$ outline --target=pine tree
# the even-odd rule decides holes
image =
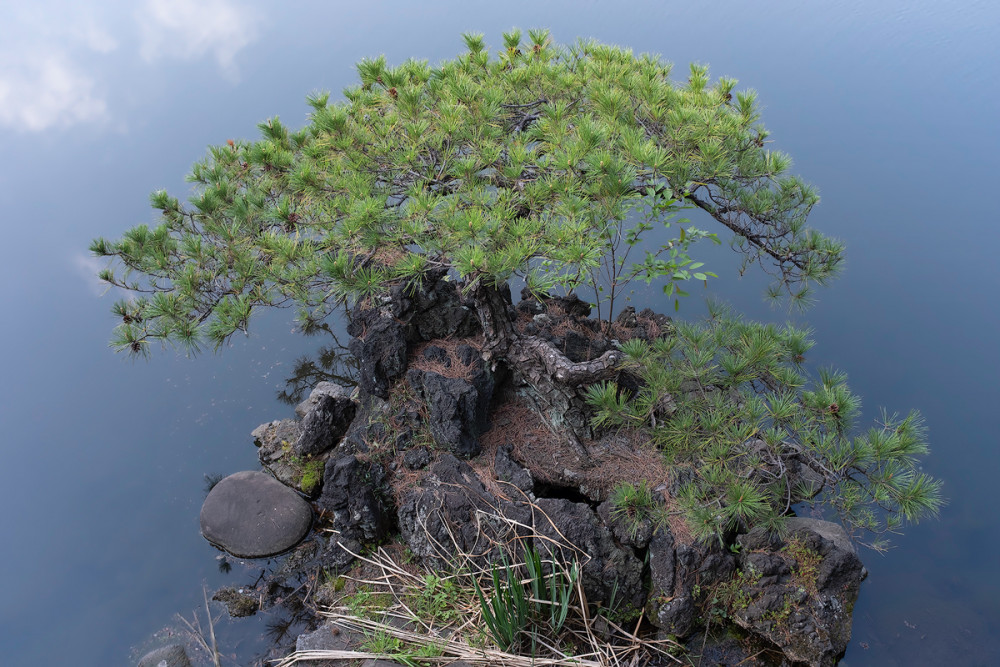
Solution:
[[[150,200],[163,217],[157,227],[136,226],[117,241],[94,240],[92,252],[119,260],[100,277],[143,297],[115,305],[121,321],[115,340],[117,348],[142,353],[157,339],[195,349],[206,341],[216,347],[247,327],[253,312],[265,306],[296,305],[303,323],[321,322],[339,302],[363,300],[395,283],[416,283],[431,269],[447,269],[485,307],[490,291],[521,275],[537,290],[598,288],[603,269],[611,299],[633,278],[661,281],[668,297],[681,296],[683,282],[713,277],[688,255],[692,243],[716,236],[674,216],[685,206],[699,207],[732,232],[746,262],[758,262],[775,273],[774,290],[801,299],[838,270],[843,246],[804,225],[818,198],[813,189],[787,172],[789,157],[766,149],[754,92],[735,92],[735,80],[723,78],[710,86],[707,68],[693,65],[685,83],[670,81],[671,66],[654,57],[588,41],[564,48],[552,44],[546,31],[530,31],[529,45],[516,30],[504,35],[504,50],[492,58],[481,35],[464,35],[467,52],[434,68],[415,60],[390,68],[383,57],[358,63],[359,84],[344,91],[345,101],[331,104],[328,94],[312,95],[308,126],[293,132],[275,117],[260,124],[261,139],[216,145],[190,172],[196,191],[186,205],[160,190]],[[653,225],[675,226],[676,236],[630,264],[625,257]],[[509,344],[500,321],[486,328],[491,348],[503,357]]]
[[[805,225],[818,197],[813,188],[789,174],[789,156],[769,150],[754,91],[737,91],[734,79],[710,80],[707,67],[692,65],[684,81],[671,80],[671,66],[656,57],[588,41],[566,47],[553,44],[546,31],[504,33],[502,51],[491,56],[481,34],[464,34],[466,52],[435,67],[414,59],[391,68],[383,56],[358,63],[359,81],[334,104],[327,93],[310,95],[308,125],[293,132],[275,117],[260,124],[261,139],[215,145],[188,175],[196,190],[185,204],[162,190],[150,196],[160,224],[136,226],[117,241],[96,239],[90,250],[113,261],[100,278],[139,296],[114,305],[118,323],[112,345],[143,356],[157,340],[191,350],[222,345],[264,307],[295,306],[303,329],[316,328],[341,304],[365,304],[394,285],[417,287],[430,275],[446,275],[475,308],[485,338],[484,355],[507,366],[533,390],[543,410],[578,448],[592,427],[639,426],[678,465],[695,468],[683,498],[693,522],[706,536],[753,524],[775,524],[791,502],[817,490],[791,489],[781,467],[791,445],[822,478],[820,483],[851,526],[879,532],[938,509],[939,485],[917,471],[916,456],[926,451],[919,418],[893,419],[858,439],[848,433],[858,406],[840,375],[824,375],[813,390],[805,390],[797,365],[809,345],[806,332],[717,320],[707,327],[678,324],[676,335],[651,343],[634,340],[592,361],[573,363],[546,340],[517,330],[504,288],[519,277],[537,294],[578,290],[592,295],[609,322],[624,289],[634,280],[657,282],[676,307],[687,283],[715,278],[689,252],[698,241],[718,242],[717,234],[677,216],[685,209],[697,209],[728,232],[745,265],[758,264],[774,278],[768,294],[800,302],[839,271],[843,245]],[[610,381],[625,367],[639,377],[641,389],[629,396]],[[647,237],[655,227],[666,241],[650,249]]]

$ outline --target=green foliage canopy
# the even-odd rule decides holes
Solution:
[[[539,289],[597,287],[603,274],[613,292],[633,278],[662,281],[669,296],[681,295],[680,282],[711,277],[687,254],[692,243],[713,235],[676,220],[678,234],[631,265],[624,262],[622,240],[630,249],[644,230],[631,222],[642,215],[667,225],[681,206],[699,207],[732,232],[746,262],[757,261],[775,275],[774,292],[801,298],[837,271],[843,246],[804,225],[818,197],[812,188],[787,173],[789,157],[766,149],[754,92],[735,92],[735,80],[723,78],[710,85],[707,68],[693,64],[685,82],[670,81],[671,67],[658,58],[592,42],[555,46],[546,31],[530,31],[527,43],[516,30],[504,35],[504,49],[492,57],[480,35],[465,35],[466,52],[435,67],[414,59],[391,68],[382,57],[358,63],[359,84],[345,90],[343,102],[331,103],[328,94],[311,95],[308,126],[293,132],[276,118],[260,123],[261,139],[214,146],[188,177],[197,187],[186,205],[164,191],[153,192],[151,203],[162,215],[157,226],[138,225],[118,240],[95,239],[91,251],[114,260],[100,278],[141,296],[115,305],[120,321],[113,344],[134,353],[146,353],[152,340],[170,341],[195,350],[204,339],[217,346],[246,327],[253,311],[265,306],[297,306],[304,326],[315,325],[342,301],[368,298],[396,282],[418,283],[429,269],[444,269],[468,284],[483,281],[498,285],[519,274]]]

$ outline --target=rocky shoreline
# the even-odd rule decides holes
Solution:
[[[593,434],[585,460],[574,446],[561,440],[535,412],[531,392],[509,371],[486,360],[475,314],[448,280],[432,280],[412,295],[398,288],[380,302],[355,308],[349,325],[350,349],[361,366],[356,389],[321,382],[296,409],[296,417],[263,424],[252,432],[262,466],[269,474],[240,472],[222,481],[209,494],[201,515],[202,533],[212,543],[238,557],[263,557],[294,548],[280,569],[250,591],[216,593],[234,615],[245,615],[296,593],[311,610],[335,603],[352,592],[343,582],[371,565],[365,554],[389,543],[414,566],[437,574],[452,571],[459,553],[467,566],[488,569],[535,551],[554,562],[577,562],[582,600],[653,641],[676,643],[682,664],[835,664],[850,639],[853,606],[866,571],[842,527],[819,519],[789,518],[784,538],[757,528],[707,544],[694,539],[672,504],[682,480],[638,439],[622,431]],[[574,363],[596,359],[631,337],[652,341],[672,334],[669,317],[626,309],[609,330],[591,318],[588,305],[574,298],[535,299],[525,294],[515,308],[520,330],[549,341]],[[356,651],[365,634],[315,617],[316,629],[297,638],[298,657],[315,650]],[[781,460],[803,501],[817,476],[790,447]],[[624,486],[647,494],[648,507],[630,512],[614,494]]]

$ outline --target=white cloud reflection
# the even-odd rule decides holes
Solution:
[[[138,15],[142,40],[140,52],[146,62],[168,57],[191,60],[211,55],[226,75],[235,78],[238,74],[235,58],[238,53],[256,39],[259,14],[251,8],[239,6],[229,0],[146,0]]]
[[[113,289],[98,278],[98,273],[107,266],[107,262],[91,255],[77,252],[71,256],[70,263],[74,274],[91,295],[99,297]]]
[[[134,73],[134,68],[121,66],[123,60],[134,59],[137,51],[144,63],[171,59],[190,60],[205,58],[213,60],[228,79],[237,78],[236,56],[256,39],[261,13],[234,0],[143,0],[136,11],[131,1],[115,0],[99,3],[83,3],[70,0],[42,0],[30,3],[0,2],[0,131],[37,132],[85,124],[105,123],[110,117],[108,91],[128,84],[120,78],[123,71]],[[110,78],[113,70],[118,78]]]
[[[98,79],[85,68],[89,56],[109,54],[118,48],[118,42],[104,26],[105,20],[94,8],[74,3],[56,2],[52,3],[6,3],[0,10],[0,84],[0,126],[19,131],[40,132],[51,128],[103,121],[108,117],[108,106]]]
[[[92,78],[69,61],[63,54],[51,53],[36,54],[0,71],[0,125],[15,129],[38,131],[85,122],[101,121],[107,117],[107,104]]]
[[[107,28],[98,24],[96,18],[89,17],[80,24],[71,28],[71,33],[91,50],[98,53],[105,54],[110,53],[118,48],[118,42],[110,33]]]

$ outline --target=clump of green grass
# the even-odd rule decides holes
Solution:
[[[352,615],[365,618],[377,618],[393,604],[393,597],[389,592],[373,590],[370,586],[361,586],[352,594],[344,598],[343,602]]]
[[[447,625],[457,620],[459,616],[459,609],[462,602],[462,591],[460,585],[452,578],[443,578],[435,574],[429,573],[423,577],[423,587],[415,588],[410,594],[413,613],[426,622],[433,622]]]
[[[667,655],[678,646],[675,641],[644,638],[621,626],[626,614],[616,615],[588,603],[582,593],[580,558],[587,558],[586,554],[570,545],[542,543],[538,546],[528,540],[506,544],[490,564],[468,554],[455,554],[452,573],[415,572],[413,567],[397,561],[381,546],[360,559],[365,566],[347,579],[357,588],[323,613],[342,629],[365,636],[361,651],[342,651],[295,653],[279,663],[277,667],[288,667],[305,660],[387,658],[411,667],[425,667],[461,659],[518,667],[532,667],[542,660],[551,666],[598,667],[653,659],[653,655]],[[524,557],[512,561],[510,553],[519,553]],[[600,628],[593,626],[600,617]]]
[[[802,539],[793,537],[787,541],[781,552],[792,560],[790,564],[794,579],[797,585],[813,595],[817,595],[817,583],[819,571],[819,567],[822,562],[822,556],[808,547]]]
[[[575,563],[567,569],[562,568],[554,561],[545,564],[551,573],[547,574],[539,552],[532,547],[527,547],[525,551],[524,569],[527,575],[526,583],[519,575],[519,567],[509,565],[504,557],[490,570],[492,589],[487,596],[478,581],[473,579],[483,618],[493,638],[504,651],[520,647],[528,640],[534,644],[543,628],[558,636],[565,624],[580,572],[579,565]]]

